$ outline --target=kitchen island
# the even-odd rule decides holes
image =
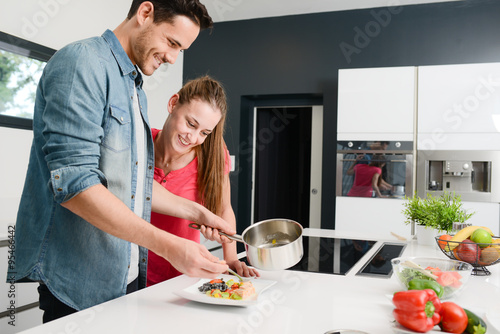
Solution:
[[[22,332],[31,334],[64,333],[212,333],[216,334],[243,333],[323,333],[336,329],[357,329],[373,334],[391,333],[393,324],[391,294],[401,289],[395,277],[377,277],[356,275],[375,254],[383,243],[405,243],[389,236],[386,240],[378,240],[370,250],[344,275],[285,270],[281,271],[261,271],[261,279],[277,281],[274,285],[262,293],[256,304],[248,307],[236,307],[198,303],[179,297],[174,293],[196,283],[198,279],[181,276],[38,327]],[[451,300],[483,317],[487,310],[500,304],[500,265],[489,267],[491,276],[472,276],[460,296]],[[421,246],[413,240],[407,242],[402,256],[420,256],[446,258],[436,246]],[[338,238],[342,237],[361,238],[366,236],[345,236],[330,230],[304,229],[304,235]],[[487,333],[496,333],[491,327]]]

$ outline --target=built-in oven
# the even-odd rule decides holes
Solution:
[[[414,168],[414,146],[413,141],[337,141],[337,148],[336,196],[371,197],[400,198],[413,195],[415,187]],[[378,174],[376,178],[377,189],[373,186],[374,174]]]

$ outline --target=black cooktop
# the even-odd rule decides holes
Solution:
[[[304,253],[303,257],[299,263],[288,270],[292,270],[345,275],[358,261],[367,252],[372,248],[376,241],[332,238],[303,236],[303,243]]]
[[[375,244],[377,241],[337,238],[329,238],[321,237],[303,236],[303,241],[304,255],[300,262],[287,270],[303,271],[331,274],[345,275]],[[390,276],[392,273],[391,259],[400,256],[405,246],[404,244],[383,244],[377,252],[369,259],[359,272],[358,275],[382,276]],[[246,257],[240,260],[246,261]]]

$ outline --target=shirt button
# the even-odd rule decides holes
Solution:
[[[124,120],[122,116],[120,119],[123,123],[123,119]]]
[[[136,73],[138,72],[134,71],[131,73],[135,76],[138,74]]]
[[[150,201],[150,197],[146,197],[146,200],[149,201]]]
[[[146,261],[145,257],[144,259],[143,257],[142,262],[145,263]]]
[[[62,188],[58,188],[57,191],[61,192],[63,189]]]
[[[148,166],[149,170],[153,169],[153,166],[149,165],[151,166]]]
[[[138,161],[137,162],[136,160],[135,165],[138,165]]]
[[[133,195],[130,197],[133,199],[136,197]]]
[[[131,96],[132,101],[133,100],[133,96]]]
[[[55,175],[55,179],[57,180],[61,177],[59,175]]]

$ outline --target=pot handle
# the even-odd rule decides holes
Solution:
[[[243,239],[242,238],[240,234],[229,235],[219,230],[218,229],[219,234],[227,237],[232,240],[244,243]],[[193,229],[198,230],[202,229],[201,228],[201,225],[196,223],[190,223],[188,226]]]

